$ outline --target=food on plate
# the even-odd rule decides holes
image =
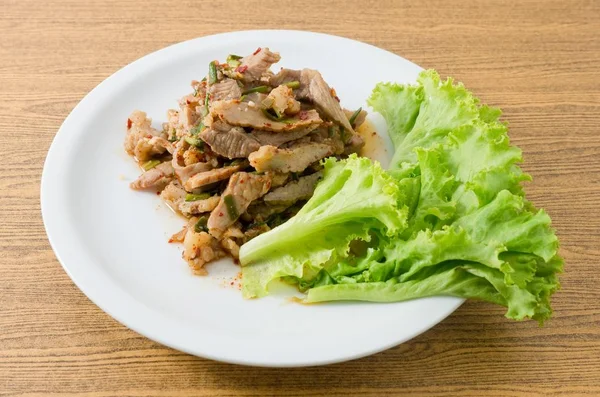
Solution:
[[[383,170],[378,163],[354,155],[342,160],[329,158],[323,162],[322,179],[317,185],[312,196],[290,220],[244,244],[239,252],[242,266],[243,295],[247,298],[266,296],[270,282],[281,278],[307,293],[304,301],[308,303],[339,300],[358,300],[382,302],[399,301],[436,295],[447,295],[484,300],[507,307],[506,317],[518,320],[532,318],[542,323],[551,316],[550,296],[559,288],[558,273],[562,272],[563,262],[558,255],[558,241],[547,214],[526,200],[521,182],[532,179],[516,165],[522,160],[520,149],[509,144],[506,124],[499,121],[500,110],[483,105],[461,84],[454,84],[451,78],[443,82],[435,71],[421,72],[416,85],[381,83],[376,86],[367,103],[386,120],[395,151],[389,170]],[[287,70],[280,81],[301,80],[296,73]],[[335,121],[340,115],[331,113],[329,117]]]
[[[134,111],[127,120],[125,150],[137,160],[144,171],[130,186],[135,190],[155,189],[171,208],[189,220],[182,230],[171,237],[170,242],[183,243],[183,256],[196,274],[205,274],[204,264],[228,255],[237,259],[241,245],[287,220],[296,213],[311,196],[322,174],[321,160],[327,157],[342,159],[359,152],[364,143],[355,130],[365,121],[366,111],[343,109],[335,92],[325,81],[318,71],[309,69],[297,70],[283,69],[277,73],[270,71],[271,66],[280,60],[280,55],[265,48],[259,48],[248,56],[229,55],[224,63],[214,61],[209,64],[207,76],[200,81],[192,81],[193,92],[179,99],[179,109],[170,109],[161,130],[153,128],[150,120],[143,111]]]

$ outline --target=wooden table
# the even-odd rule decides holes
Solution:
[[[164,395],[225,396],[390,394],[497,396],[600,395],[600,2],[594,0],[438,1],[287,1],[109,1],[89,3],[78,0],[60,1],[0,0],[0,225],[0,395],[21,396],[77,395],[92,396],[155,396]],[[258,28],[287,28],[326,32],[371,43],[462,81],[488,103],[504,108],[514,142],[524,150],[524,169],[536,178],[526,187],[530,200],[550,213],[561,240],[567,269],[562,278],[563,288],[554,298],[555,317],[542,329],[534,322],[513,322],[504,318],[502,308],[479,302],[469,302],[435,328],[409,342],[371,357],[332,366],[298,369],[272,369],[250,368],[213,362],[168,349],[125,328],[95,306],[75,287],[58,263],[48,243],[40,215],[39,184],[44,159],[53,136],[68,113],[88,91],[118,69],[145,54],[179,41],[219,32]]]

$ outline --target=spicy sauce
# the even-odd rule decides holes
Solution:
[[[359,154],[361,156],[367,157],[373,160],[379,161],[384,168],[389,164],[389,155],[383,138],[377,133],[373,124],[367,119],[363,124],[356,129],[356,132],[364,139],[365,143]]]

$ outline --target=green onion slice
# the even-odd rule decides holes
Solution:
[[[350,126],[351,124],[353,128],[354,127],[354,123],[356,119],[361,112],[362,111],[362,107],[360,107],[353,113],[349,120]]]
[[[215,84],[217,81],[217,70],[215,62],[214,61],[209,64],[209,72],[208,83],[211,84]]]
[[[142,168],[146,171],[147,171],[158,166],[161,162],[162,161],[155,159],[145,162],[142,166]]]
[[[228,194],[223,197],[223,201],[226,207],[230,219],[237,219],[239,215],[237,209],[235,205],[235,201],[232,195]]]
[[[292,89],[296,89],[300,87],[300,82],[298,81],[291,81],[284,84],[284,85]]]
[[[243,92],[243,94],[258,93],[265,93],[269,91],[270,89],[270,87],[266,86],[262,85],[264,86],[259,86],[251,88]]]
[[[194,226],[195,233],[196,232],[198,233],[203,232],[208,232],[207,224],[208,218],[205,216],[201,216]]]
[[[186,202],[195,201],[208,199],[210,196],[210,194],[208,193],[203,193],[197,194],[187,193],[185,197],[185,200]]]

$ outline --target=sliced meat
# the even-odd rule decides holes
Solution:
[[[290,131],[276,132],[260,130],[253,130],[251,135],[262,145],[280,146],[288,142],[294,141],[303,137],[307,135],[320,126],[317,124],[313,124],[306,127],[297,129]]]
[[[161,192],[161,197],[167,204],[171,209],[175,211],[179,211],[179,205],[185,200],[186,192],[178,181],[174,180],[169,183]]]
[[[242,91],[236,80],[227,78],[222,81],[218,83],[211,85],[209,91],[211,100],[217,101],[222,100],[239,99],[242,95]]]
[[[256,104],[261,104],[263,100],[267,99],[267,94],[257,92],[253,92],[245,95],[242,101],[245,102],[253,102]]]
[[[239,127],[233,127],[221,121],[212,122],[211,128],[204,129],[198,136],[209,145],[214,152],[222,156],[230,159],[239,158],[247,158],[249,154],[257,150],[260,146],[259,141],[253,136],[245,132],[243,128]]]
[[[367,114],[367,113],[364,109],[362,110],[361,110],[357,116],[354,121],[353,126],[355,129],[359,127],[365,122]],[[346,110],[348,109],[343,109],[343,111],[349,121],[351,117],[352,117],[355,112],[356,111]]]
[[[302,171],[312,163],[328,156],[334,153],[330,145],[318,143],[300,143],[302,144],[293,145],[286,149],[280,149],[273,146],[263,146],[257,151],[253,153],[249,156],[250,164],[259,172],[269,171],[288,172],[298,172]]]
[[[216,167],[218,163],[215,159],[211,159],[208,161],[189,164],[186,163],[186,151],[183,139],[175,149],[171,163],[176,175],[183,185],[187,182],[189,178],[199,173],[208,171]]]
[[[240,215],[246,211],[251,202],[263,196],[271,188],[271,180],[269,176],[265,175],[260,175],[243,172],[236,172],[230,179],[227,187],[223,193],[217,207],[212,211],[207,224],[210,233],[216,237],[220,237],[227,228],[237,221]]]
[[[290,206],[286,205],[278,205],[266,204],[263,200],[253,202],[248,208],[246,212],[242,215],[243,220],[250,222],[264,222],[270,217],[275,214],[281,213],[286,210]]]
[[[331,119],[349,131],[354,133],[354,131],[342,109],[339,103],[334,96],[332,90],[324,80],[322,76],[318,71],[309,69],[303,69],[301,73],[301,90],[298,90],[297,95],[308,99],[321,111]]]
[[[270,52],[269,48],[260,48],[252,54],[245,57],[240,60],[241,64],[236,70],[242,74],[243,81],[248,82],[259,81],[262,75],[268,71],[272,64],[276,63],[281,59],[279,53]]]
[[[342,135],[346,134],[341,127],[338,126],[333,123],[324,124],[307,136],[309,138],[310,142],[314,142],[326,144],[332,147],[333,154],[338,155],[343,154],[345,150],[345,141]]]
[[[272,182],[271,184],[271,188],[279,187],[284,185],[288,180],[291,174],[287,173],[282,173],[269,171],[265,173],[270,177]]]
[[[188,131],[194,127],[197,123],[201,116],[196,110],[196,103],[191,105],[186,105],[181,107],[181,111],[179,113],[179,125],[186,131]]]
[[[318,71],[309,69],[298,70],[282,69],[279,73],[271,78],[270,85],[275,87],[293,81],[300,81],[300,88],[294,91],[296,98],[305,100],[309,100],[322,112],[329,118],[337,123],[352,133],[353,129],[348,120],[352,113],[347,116],[334,96],[331,88],[324,80],[322,76]],[[358,120],[357,126],[365,120]]]
[[[249,227],[245,232],[244,235],[245,233],[244,243],[261,234],[265,233],[270,230],[270,228],[266,223],[262,222],[260,223],[254,224]]]
[[[185,166],[180,166],[174,167],[175,173],[183,184],[186,184],[191,177],[200,173],[208,172],[214,168],[214,164],[203,162],[197,163]],[[175,157],[171,163],[174,164],[175,162]]]
[[[124,144],[125,149],[128,154],[136,156],[135,151],[140,139],[144,138],[149,139],[153,137],[159,137],[166,138],[163,134],[151,126],[151,119],[147,117],[146,113],[138,110],[132,112],[127,121],[127,132]]]
[[[193,201],[181,201],[178,206],[179,211],[185,216],[194,215],[210,212],[218,205],[220,196],[213,196],[206,199]]]
[[[273,87],[277,87],[283,84],[288,83],[294,81],[301,81],[301,70],[295,70],[282,68],[277,74],[270,78],[269,84]]]
[[[219,118],[226,123],[234,126],[249,127],[257,129],[277,132],[290,131],[323,123],[316,110],[302,111],[292,118],[289,118],[283,121],[276,121],[271,119],[265,115],[262,108],[255,104],[253,106],[249,103],[234,100],[230,101],[217,101],[212,103],[211,110],[214,116]]]
[[[156,188],[161,189],[174,179],[174,170],[170,162],[164,162],[147,171],[146,171],[130,184],[131,189],[139,190],[151,188]]]
[[[171,152],[172,154],[174,149],[172,144],[162,137],[155,136],[150,138],[146,137],[142,137],[138,140],[133,152],[135,158],[139,161],[146,161],[156,156],[161,155],[167,151]]]
[[[209,124],[207,126],[219,132],[223,132],[225,133],[230,131],[233,127],[230,125],[222,121],[217,118],[215,121],[212,117],[213,116],[206,117],[208,122],[209,120]]]
[[[274,75],[274,74],[270,69],[263,73],[263,74],[260,79],[260,83],[261,85],[268,84],[270,80]]]
[[[344,152],[345,155],[349,155],[353,153],[359,153],[362,148],[364,147],[365,143],[363,138],[357,134],[354,134],[346,145]]]
[[[292,89],[284,85],[280,85],[270,92],[265,100],[263,100],[262,104],[269,108],[273,109],[279,116],[284,114],[291,115],[297,114],[301,109],[301,105],[294,97]]]
[[[205,231],[197,231],[196,225],[199,220],[196,216],[189,221],[183,243],[184,247],[183,257],[188,263],[194,273],[198,275],[206,275],[207,273],[203,266],[207,263],[225,256],[226,254],[219,243],[219,241]]]
[[[321,171],[307,176],[301,177],[297,180],[293,181],[266,194],[263,199],[266,204],[283,205],[291,206],[291,205],[300,200],[307,200],[311,197],[318,182],[322,176]]]
[[[231,176],[238,171],[247,167],[249,163],[246,161],[240,161],[239,163],[221,168],[217,168],[207,171],[199,173],[189,178],[184,184],[185,189],[189,191],[220,181],[228,179]]]
[[[244,242],[245,236],[243,232],[241,231],[239,223],[236,223],[228,228],[223,234],[221,238],[221,244],[224,249],[229,252],[231,256],[237,259],[239,256],[240,244]]]

